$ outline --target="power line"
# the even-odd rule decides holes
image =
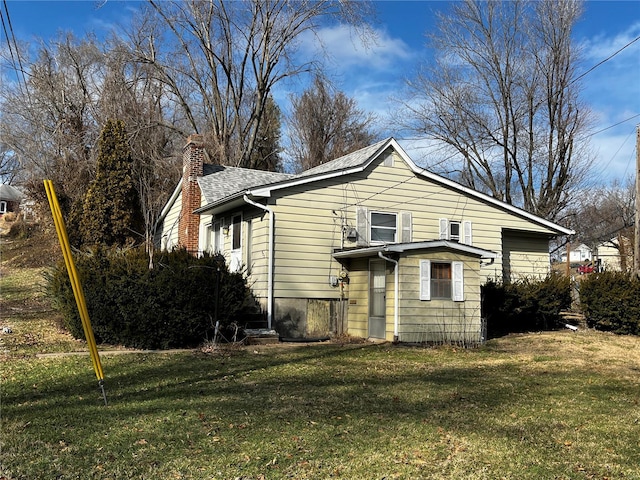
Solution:
[[[5,38],[6,38],[9,49],[14,71],[20,72],[20,76],[18,78],[18,84],[20,85],[19,81],[21,76],[24,87],[28,96],[28,89],[24,71],[22,64],[18,47],[8,10],[7,1],[3,0],[4,14],[2,14],[2,9],[0,9],[0,15]],[[7,30],[7,23],[11,34],[11,39],[9,38],[9,34]],[[5,14],[7,21],[5,24]],[[21,92],[22,90],[22,86],[20,86]],[[14,49],[15,51],[15,58],[14,55]],[[16,57],[17,59],[17,66],[16,63]]]
[[[591,137],[596,135],[607,130],[615,127],[622,124],[634,119],[638,117],[640,117],[640,113],[632,116],[615,124],[611,125],[593,133],[587,136]]]
[[[605,63],[610,60],[625,49],[640,39],[640,35],[612,54],[608,57],[598,63],[571,81],[571,85],[572,84],[579,80],[594,70],[601,65]]]

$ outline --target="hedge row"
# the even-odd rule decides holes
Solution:
[[[138,348],[174,348],[195,346],[213,336],[216,318],[223,327],[241,319],[246,312],[256,312],[257,306],[245,279],[241,273],[229,272],[223,257],[219,255],[205,255],[197,259],[183,250],[157,253],[154,258],[154,269],[149,269],[149,256],[139,249],[122,252],[99,249],[87,254],[75,254],[75,261],[84,292],[88,310],[96,341]],[[73,294],[64,264],[60,264],[48,277],[48,290],[57,309],[62,312],[66,328],[77,338],[85,338]]]
[[[482,315],[486,322],[487,328],[487,336],[491,338],[512,333],[557,329],[561,324],[560,319],[560,311],[568,309],[571,304],[570,282],[567,277],[553,273],[543,280],[526,278],[516,282],[505,283],[490,281],[482,286]]]
[[[620,334],[627,334],[640,335],[640,280],[633,275],[623,272],[605,272],[591,275],[582,281],[580,287],[580,297],[581,307],[587,319],[587,323],[589,327],[604,331],[608,331]]]

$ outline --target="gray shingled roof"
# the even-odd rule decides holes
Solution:
[[[300,178],[353,168],[361,165],[366,162],[386,143],[391,139],[388,138],[374,144],[328,162],[307,170],[297,175],[296,178]]]
[[[203,170],[203,177],[198,177],[198,182],[207,204],[216,202],[225,198],[254,187],[262,186],[293,178],[294,175],[282,173],[248,169],[244,168],[205,164]]]
[[[308,170],[296,175],[234,167],[204,164],[203,176],[198,178],[199,185],[205,198],[206,204],[211,204],[253,188],[279,183],[285,183],[292,180],[339,171],[360,166],[368,161],[390,139],[386,139],[377,143]]]
[[[0,184],[0,199],[8,201],[17,201],[23,199],[24,195],[21,191],[14,187],[10,185],[6,184]]]

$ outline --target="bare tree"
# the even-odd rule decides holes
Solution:
[[[11,184],[18,173],[19,169],[19,164],[17,160],[16,155],[4,145],[0,145],[0,183],[7,184]]]
[[[632,179],[628,179],[624,184],[614,181],[610,186],[591,189],[580,196],[579,204],[575,207],[574,222],[573,228],[575,229],[580,240],[593,249],[602,244],[619,250],[620,257],[623,262],[630,257],[627,250],[633,245],[635,214],[635,185]],[[622,265],[625,269],[632,265]]]
[[[508,2],[467,0],[452,4],[451,11],[438,16],[438,29],[429,39],[437,54],[436,62],[425,67],[409,85],[413,97],[404,103],[403,115],[410,119],[408,127],[450,147],[457,162],[458,178],[461,182],[546,218],[554,219],[570,200],[572,190],[581,184],[589,159],[580,149],[588,125],[589,111],[579,100],[579,83],[575,68],[579,53],[571,41],[571,30],[581,14],[580,0],[542,0],[534,2],[519,0]]]
[[[19,180],[28,188],[30,196],[46,203],[42,179],[48,178],[54,181],[64,211],[68,213],[76,202],[82,198],[91,177],[94,164],[91,149],[98,136],[97,124],[92,107],[98,88],[101,52],[91,38],[79,42],[69,34],[60,37],[49,45],[42,43],[34,60],[24,62],[27,71],[23,83],[8,83],[0,94],[3,115],[0,119],[2,142],[16,157],[21,164]]]
[[[293,111],[288,122],[290,137],[290,152],[294,161],[294,169],[300,171],[314,167],[371,144],[377,137],[372,128],[375,117],[358,109],[355,101],[331,86],[329,82],[318,74],[314,79],[313,85],[299,96],[291,99]]]
[[[359,24],[366,3],[349,1],[337,2],[329,0],[250,0],[227,2],[217,0],[199,1],[149,1],[151,11],[163,20],[162,28],[152,20],[145,20],[149,33],[137,39],[134,47],[139,60],[155,67],[155,77],[169,88],[174,105],[183,111],[183,117],[190,131],[203,133],[209,144],[211,157],[219,163],[253,168],[252,155],[273,87],[282,80],[310,70],[313,62],[297,60],[293,55],[302,34],[313,31],[322,17],[337,15],[354,24]]]
[[[73,237],[86,191],[95,173],[96,144],[102,128],[109,120],[123,120],[127,125],[127,134],[134,161],[134,174],[143,213],[148,244],[159,212],[180,176],[180,157],[174,153],[184,140],[182,133],[174,127],[179,122],[167,104],[168,93],[165,86],[149,75],[150,66],[133,62],[125,45],[116,37],[100,45],[92,36],[79,40],[66,33],[49,43],[41,42],[35,60],[24,55],[25,82],[9,84],[1,92],[2,111],[0,135],[7,152],[20,162],[20,180],[28,189],[32,197],[46,205],[42,178],[53,180]]]

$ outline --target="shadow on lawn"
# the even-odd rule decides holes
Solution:
[[[119,449],[128,449],[137,442],[176,446],[157,450],[162,459],[150,455],[147,466],[188,456],[191,450],[234,453],[245,442],[274,442],[281,431],[301,433],[311,425],[321,424],[326,434],[308,439],[310,446],[322,452],[330,442],[339,442],[342,429],[362,429],[373,445],[388,438],[388,434],[375,434],[383,426],[395,435],[404,428],[425,428],[492,436],[522,443],[524,438],[533,436],[532,442],[553,442],[554,429],[563,428],[558,417],[536,416],[533,412],[570,402],[573,397],[586,394],[595,398],[609,398],[613,395],[634,397],[635,385],[611,387],[584,383],[585,371],[555,371],[551,368],[535,374],[523,375],[522,364],[470,362],[447,364],[446,357],[412,352],[408,356],[387,344],[346,348],[333,346],[307,347],[257,354],[245,351],[225,357],[199,354],[114,356],[104,358],[106,385],[109,407],[102,406],[97,386],[87,372],[90,365],[87,358],[69,358],[43,365],[42,378],[50,378],[37,387],[13,385],[3,393],[4,414],[26,426],[32,422],[37,439],[55,444],[65,432],[74,431],[72,440],[86,449],[108,442],[108,446],[94,461],[106,460]],[[516,411],[526,411],[528,407],[532,412],[522,421],[499,421]],[[42,437],[42,425],[46,426],[48,439]],[[221,438],[221,443],[213,444],[211,438]],[[23,433],[28,436],[33,427],[25,428]],[[56,374],[57,364],[66,365]],[[231,429],[227,425],[246,425]]]
[[[542,379],[535,375],[523,375],[517,364],[450,366],[431,362],[413,366],[385,365],[386,352],[396,347],[374,345],[347,348],[328,346],[294,349],[275,353],[256,355],[247,351],[226,357],[187,353],[176,355],[138,355],[103,358],[106,390],[109,401],[106,416],[114,409],[134,415],[141,415],[173,408],[184,401],[194,408],[216,405],[222,412],[271,410],[275,416],[281,410],[295,417],[327,414],[338,415],[386,415],[390,413],[415,417],[416,421],[433,417],[433,412],[464,405],[470,408],[497,409],[511,406],[528,398],[550,396],[557,392],[555,387],[562,385],[563,395],[573,395],[588,389],[598,390],[598,385],[585,385],[577,380],[585,374],[577,369],[574,373],[545,371]],[[3,403],[17,415],[44,415],[57,405],[73,412],[74,405],[81,409],[95,405],[100,408],[97,383],[87,370],[91,367],[86,357],[64,360],[78,364],[76,368],[47,368],[43,374],[49,378],[36,385],[18,385],[18,389],[5,388]],[[470,425],[481,425],[482,419],[470,418]],[[634,390],[630,384],[627,394],[632,395]]]

